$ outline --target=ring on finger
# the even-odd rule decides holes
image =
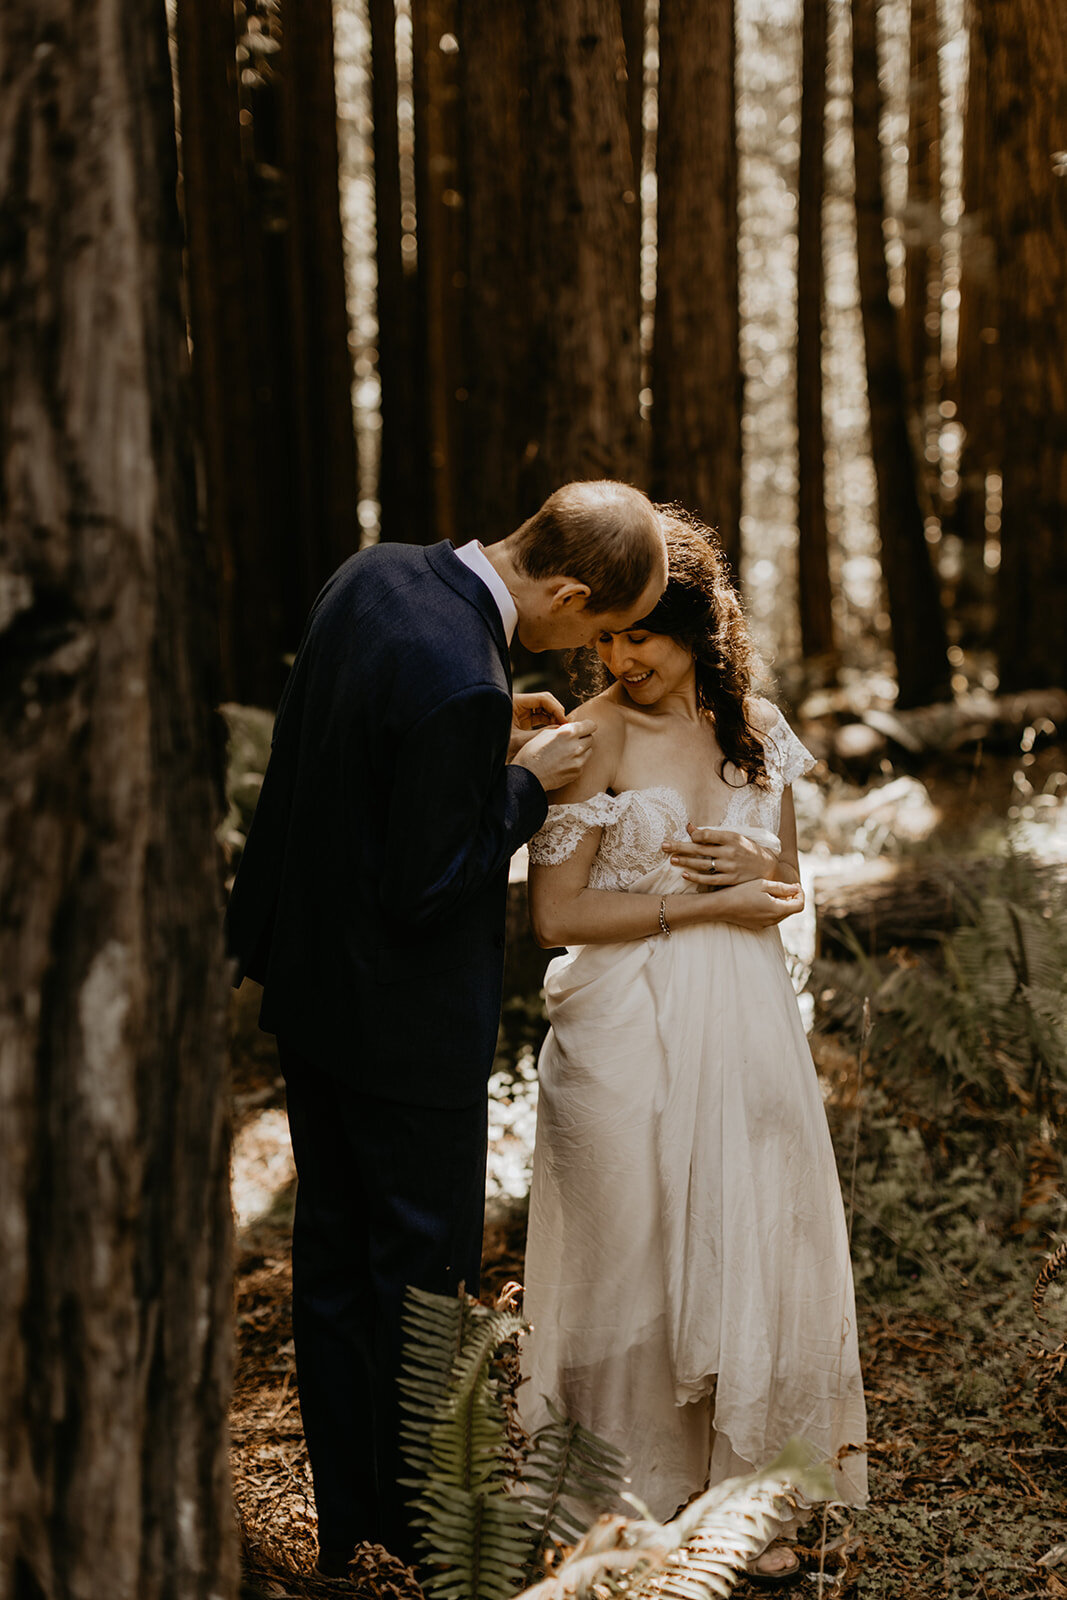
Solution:
[[[716,871],[716,865],[715,858],[711,857],[709,860],[709,870],[713,875]]]

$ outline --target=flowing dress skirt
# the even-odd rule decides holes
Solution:
[[[577,947],[550,963],[545,988],[551,1026],[539,1063],[540,1093],[526,1269],[526,1314],[533,1327],[525,1342],[520,1402],[528,1428],[547,1420],[546,1397],[628,1453],[633,1491],[662,1520],[703,1487],[768,1462],[792,1434],[804,1435],[832,1462],[843,1445],[863,1445],[866,1428],[848,1240],[837,1170],[818,1083],[776,928],[756,933],[720,923],[624,944]],[[852,1453],[835,1466],[836,1496],[855,1505],[866,1499],[866,1459]],[[629,886],[632,893],[676,893],[683,886],[677,870],[665,864]]]

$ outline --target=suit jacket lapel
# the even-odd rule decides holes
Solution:
[[[484,583],[457,557],[451,541],[446,540],[425,549],[427,561],[440,578],[478,611],[491,631],[507,675],[509,690],[512,683],[510,652],[500,612],[492,595]]]

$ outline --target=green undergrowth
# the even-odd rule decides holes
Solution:
[[[869,1410],[872,1507],[853,1519],[863,1545],[837,1594],[1000,1600],[1067,1594],[1067,1566],[1037,1564],[1067,1533],[1067,1384],[1062,1340],[1067,1339],[1067,1294],[1056,1284],[1046,1300],[1047,1325],[1036,1321],[1030,1302],[1036,1273],[1067,1230],[1061,1133],[1067,1113],[1067,913],[1062,884],[1025,857],[1013,856],[965,909],[965,920],[932,955],[818,963],[812,979],[821,1015],[813,1047],[824,1079],[850,1223]]]

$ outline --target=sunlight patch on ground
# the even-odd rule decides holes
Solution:
[[[286,1114],[282,1108],[272,1107],[260,1111],[248,1120],[235,1135],[231,1158],[231,1192],[237,1235],[254,1223],[269,1215],[294,1182],[296,1174],[292,1156]]]

